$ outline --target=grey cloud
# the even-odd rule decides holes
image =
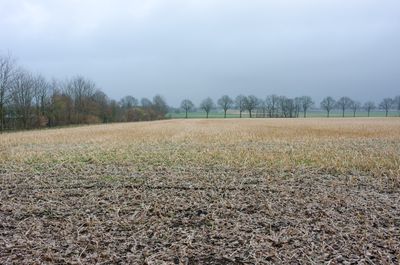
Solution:
[[[307,94],[318,100],[326,95],[338,96],[347,95],[361,100],[380,99],[386,96],[393,96],[400,92],[400,2],[392,0],[325,0],[242,1],[236,0],[204,1],[106,1],[26,1],[0,1],[0,51],[10,50],[29,69],[43,73],[47,76],[61,78],[79,73],[92,78],[110,96],[116,98],[129,94],[139,97],[149,97],[157,93],[163,94],[171,104],[177,105],[184,98],[192,98],[196,103],[207,96],[218,97],[223,94],[253,94],[263,97],[271,93],[275,93],[293,96]]]

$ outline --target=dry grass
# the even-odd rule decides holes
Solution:
[[[0,135],[0,263],[110,263],[187,264],[321,263],[325,262],[340,263],[352,262],[397,264],[400,259],[400,193],[400,119],[363,118],[358,119],[282,119],[176,120],[142,123],[103,125],[41,131],[20,132]]]

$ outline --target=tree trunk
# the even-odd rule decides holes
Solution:
[[[209,114],[210,113],[206,112],[206,118],[208,118]]]
[[[304,110],[304,118],[306,118],[306,110]]]
[[[224,110],[224,118],[226,118],[226,114],[227,110]]]
[[[240,109],[240,118],[242,118],[242,111]]]
[[[3,132],[4,128],[4,120],[3,107],[0,107],[0,132]]]
[[[188,111],[186,109],[186,113],[185,117],[187,120],[188,116]]]
[[[342,117],[344,117],[345,109],[343,109],[342,112]]]
[[[327,114],[328,119],[330,116],[330,111],[328,109]]]
[[[249,114],[250,118],[252,118],[252,114],[251,110],[249,110]]]
[[[370,110],[368,110],[368,117],[370,117]]]

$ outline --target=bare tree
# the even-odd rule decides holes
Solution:
[[[31,116],[32,112],[32,106],[34,95],[34,80],[32,76],[27,72],[23,70],[18,70],[13,83],[11,95],[12,95],[12,99],[16,114],[18,118],[21,122],[24,129],[26,129],[30,127]]]
[[[73,102],[73,109],[72,113],[74,114],[74,122],[78,123],[82,123],[86,122],[86,119],[90,113],[90,102],[95,92],[96,86],[94,82],[90,80],[86,79],[82,76],[77,76],[72,79],[67,81],[64,89],[67,95],[70,96]]]
[[[388,116],[388,114],[393,105],[393,99],[389,98],[384,98],[379,105],[379,107],[385,111],[386,115],[387,118]]]
[[[240,95],[238,95],[235,100],[236,107],[238,108],[240,114],[240,118],[242,118],[242,113],[245,109],[244,101],[245,97],[246,96]]]
[[[5,121],[5,107],[8,102],[10,98],[10,93],[13,81],[14,73],[15,73],[14,68],[14,62],[10,55],[6,56],[0,56],[0,131],[4,131]]]
[[[73,106],[73,102],[71,97],[67,94],[65,90],[61,89],[65,86],[65,82],[60,82],[54,79],[53,79],[50,86],[50,105],[48,111],[48,120],[49,118],[48,124],[50,127],[54,126],[72,124]]]
[[[219,99],[218,98],[218,102],[217,102],[220,107],[224,110],[224,118],[226,118],[227,110],[232,107],[233,101],[228,95],[225,95],[223,96]]]
[[[337,104],[336,102],[338,108],[342,110],[342,116],[343,118],[345,114],[345,110],[351,107],[352,100],[348,97],[341,97],[337,102]]]
[[[92,113],[96,116],[100,118],[102,123],[108,123],[110,119],[109,118],[108,108],[109,104],[109,99],[107,95],[103,92],[101,90],[97,89],[93,95],[92,97],[93,101],[93,108]]]
[[[371,110],[375,109],[376,107],[374,102],[370,101],[369,101],[365,103],[363,107],[367,112],[368,117],[370,117],[370,114]]]
[[[358,111],[361,107],[361,103],[357,101],[352,100],[350,104],[350,108],[352,109],[353,113],[353,117],[357,116],[356,115],[357,109]]]
[[[330,117],[330,113],[334,108],[336,103],[334,99],[332,97],[328,96],[322,100],[320,104],[321,108],[327,111],[327,117]]]
[[[301,104],[304,116],[305,119],[306,115],[306,114],[309,108],[311,108],[314,104],[314,102],[311,97],[307,96],[302,96],[301,99]]]
[[[129,95],[122,98],[119,103],[120,104],[122,108],[128,109],[133,107],[137,107],[139,104],[138,100],[134,97]]]
[[[142,98],[141,101],[141,106],[144,108],[150,108],[152,105],[152,101],[147,98]]]
[[[265,100],[261,100],[260,98],[259,103],[258,105],[262,113],[262,117],[265,118],[266,116],[267,110],[268,112],[268,107],[266,102]]]
[[[190,100],[186,99],[181,102],[181,107],[185,112],[185,118],[188,118],[188,112],[194,108],[194,104]]]
[[[400,117],[400,96],[396,96],[394,100],[394,103],[398,112],[398,113]]]
[[[269,117],[274,117],[276,113],[276,111],[278,107],[279,96],[275,95],[268,95],[265,101],[267,109],[267,110],[269,113]]]
[[[110,100],[104,92],[96,88],[95,83],[81,76],[78,76],[63,82],[59,82],[55,80],[49,82],[41,75],[34,76],[29,72],[22,70],[15,70],[13,62],[10,57],[6,57],[0,56],[0,131],[4,130],[6,126],[10,128],[29,128],[33,126],[38,127],[47,125],[52,126],[86,123],[97,123],[102,122],[152,120],[165,118],[165,114],[170,110],[162,96],[156,95],[151,102],[149,99],[141,99],[142,107],[138,107],[138,101],[130,95],[121,100],[120,105],[114,100]]]
[[[208,97],[208,98],[205,99],[201,102],[200,107],[202,109],[206,112],[206,118],[208,118],[209,114],[210,111],[215,107],[214,103],[212,99]]]
[[[159,119],[164,119],[166,114],[168,113],[168,110],[169,108],[167,104],[165,99],[160,95],[157,95],[153,97],[152,107],[155,112],[157,116],[156,118]]]
[[[257,106],[259,101],[258,98],[252,95],[249,96],[244,98],[244,108],[249,111],[249,117],[252,118],[252,112]]]
[[[41,75],[39,75],[33,78],[33,87],[34,97],[36,112],[36,123],[38,127],[43,126],[47,124],[46,117],[45,118],[46,114],[47,105],[49,104],[49,100],[48,96],[50,89],[50,83]]]
[[[109,105],[109,116],[110,122],[116,122],[121,121],[121,117],[119,116],[123,116],[119,113],[121,113],[120,107],[117,101],[115,100],[110,100]]]
[[[302,98],[300,97],[295,97],[293,101],[294,105],[294,117],[298,118],[299,116],[300,111],[302,107]]]
[[[279,99],[279,104],[282,116],[286,118],[290,118],[294,117],[295,112],[296,108],[294,100],[286,97],[285,96],[281,96]]]

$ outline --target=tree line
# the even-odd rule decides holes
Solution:
[[[224,95],[218,99],[216,103],[209,97],[200,102],[199,109],[205,112],[205,117],[208,118],[211,111],[217,108],[223,110],[225,119],[229,110],[238,110],[240,119],[243,112],[247,112],[250,118],[255,117],[274,117],[295,118],[301,116],[306,117],[309,110],[315,107],[315,103],[310,96],[305,96],[290,98],[285,96],[269,95],[264,100],[253,95],[246,96],[242,95],[232,98],[228,95]],[[362,110],[367,112],[368,118],[373,110],[379,109],[384,111],[386,118],[391,110],[397,110],[400,116],[400,95],[393,98],[384,98],[377,107],[374,102],[369,101],[362,104],[358,101],[346,97],[342,97],[336,100],[332,97],[328,96],[320,102],[320,109],[326,111],[328,118],[333,110],[340,110],[343,118],[345,116],[345,112],[350,110],[355,118],[357,113]],[[192,101],[188,99],[184,99],[181,103],[180,107],[185,113],[185,118],[188,118],[190,112],[197,108]]]
[[[36,75],[22,68],[18,67],[13,58],[9,55],[0,57],[0,131],[38,128],[69,125],[74,124],[86,124],[153,120],[165,118],[168,111],[168,106],[162,96],[156,95],[152,100],[145,98],[139,100],[131,96],[126,96],[119,101],[111,99],[92,81],[82,76],[78,76],[63,80],[48,80],[41,75]]]
[[[156,120],[165,118],[170,109],[162,95],[156,95],[152,100],[145,98],[139,100],[129,94],[118,101],[111,99],[92,81],[82,76],[76,76],[72,78],[63,80],[48,80],[41,75],[34,74],[18,66],[12,56],[0,56],[0,131],[49,127],[77,124],[86,124]],[[209,97],[203,100],[198,107],[203,111],[208,119],[211,111],[217,108],[223,110],[225,119],[229,110],[235,109],[241,118],[244,112],[248,113],[250,117],[279,117],[292,118],[301,116],[306,117],[308,111],[316,106],[314,100],[309,96],[290,98],[285,96],[269,95],[264,100],[253,95],[246,96],[240,95],[235,98],[225,95],[218,99],[216,103]],[[386,116],[393,110],[397,110],[400,116],[400,96],[393,98],[385,98],[376,106],[374,102],[369,101],[363,104],[347,97],[342,97],[336,100],[331,97],[324,98],[320,103],[319,107],[326,112],[328,118],[332,111],[339,109],[344,117],[346,111],[351,110],[354,117],[359,110],[364,109],[370,117],[371,111],[379,108],[385,112]],[[181,102],[180,109],[185,112],[185,117],[188,118],[190,112],[197,108],[190,99],[186,99]]]

